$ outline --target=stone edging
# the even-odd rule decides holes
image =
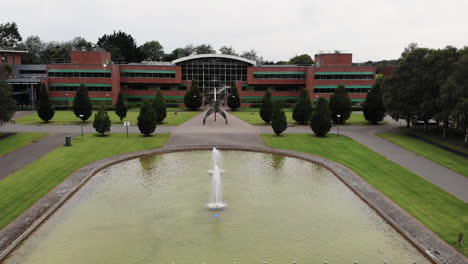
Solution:
[[[300,159],[315,163],[328,169],[369,205],[408,239],[427,256],[436,263],[450,263],[459,264],[468,263],[467,259],[458,251],[441,239],[410,215],[347,167],[336,162],[320,157],[294,151],[275,149],[263,147],[219,146],[221,150],[232,150],[249,151],[278,154]],[[194,147],[167,147],[124,154],[97,161],[78,170],[71,175],[7,226],[0,231],[0,261],[4,258],[57,209],[94,175],[101,170],[117,163],[144,156],[158,155],[166,153],[201,150],[210,150],[214,146],[198,146]]]

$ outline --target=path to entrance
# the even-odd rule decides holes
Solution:
[[[218,114],[216,123],[214,120],[214,113],[206,120],[206,124],[203,126],[203,121],[204,113],[199,115],[182,124],[173,129],[171,137],[166,145],[167,147],[202,146],[236,146],[264,146],[263,142],[259,135],[259,129],[241,120],[234,116],[227,113],[228,121],[228,125],[225,124],[224,118]]]

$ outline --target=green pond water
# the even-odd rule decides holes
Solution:
[[[211,211],[206,208],[210,195],[211,179],[207,172],[210,168],[211,152],[207,151],[175,153],[126,161],[104,170],[97,174],[8,257],[4,263],[39,264],[158,263],[264,263],[272,264],[299,263],[352,263],[356,261],[360,263],[414,263],[430,263],[400,234],[326,169],[301,160],[270,154],[234,151],[221,151],[223,158],[223,199],[228,205],[223,211]]]

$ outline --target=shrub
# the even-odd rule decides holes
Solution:
[[[103,135],[105,133],[110,131],[111,123],[110,119],[106,111],[102,109],[100,109],[95,115],[93,123],[93,126],[97,132]]]
[[[37,113],[40,118],[46,123],[50,121],[53,117],[55,113],[54,107],[52,106],[46,86],[43,84],[41,84],[39,92],[39,97]]]
[[[269,124],[271,120],[272,114],[272,103],[271,92],[269,91],[267,91],[264,96],[262,101],[262,105],[260,109],[260,115],[262,119],[263,119],[265,123]]]
[[[118,117],[119,116],[121,122],[126,117],[128,109],[128,107],[124,97],[121,91],[120,91],[118,96],[116,105],[115,106],[115,113]]]
[[[88,94],[87,88],[82,84],[81,84],[76,93],[75,100],[74,98],[73,105],[73,111],[76,117],[77,117],[85,121],[91,116],[92,112],[92,105],[89,97]],[[81,118],[80,115],[84,115]]]
[[[385,108],[382,100],[381,87],[382,82],[380,77],[374,85],[368,94],[363,104],[363,113],[366,120],[372,124],[376,124],[384,119],[385,115]]]
[[[303,88],[301,92],[300,96],[293,110],[293,118],[297,123],[304,124],[310,121],[312,114],[313,109],[312,105],[307,88]]]
[[[192,110],[197,110],[201,107],[202,103],[202,96],[199,90],[198,86],[198,82],[194,80],[191,87],[187,92],[184,97],[184,103],[186,107]]]
[[[234,85],[233,85],[231,93],[228,97],[227,100],[227,104],[230,109],[234,111],[241,106],[241,102],[239,94],[236,86]]]
[[[322,137],[324,136],[330,131],[331,127],[330,113],[328,105],[328,101],[324,98],[322,97],[320,98],[319,98],[317,106],[315,111],[313,112],[311,122],[311,128],[312,130],[317,136]]]
[[[138,120],[137,124],[139,129],[141,133],[147,136],[154,132],[156,128],[157,122],[156,115],[152,106],[149,102],[145,102],[141,108],[140,111],[139,115],[137,119]]]
[[[162,94],[160,90],[159,90],[154,98],[152,106],[153,106],[153,110],[155,111],[156,119],[158,124],[161,124],[166,117],[167,116],[166,107],[166,103]]]
[[[273,105],[272,112],[272,116],[271,125],[273,130],[276,135],[279,135],[287,129],[287,121],[286,116],[283,110],[279,104],[275,102]]]
[[[343,85],[339,85],[335,91],[335,93],[330,97],[329,108],[330,106],[331,118],[334,123],[338,123],[342,124],[347,120],[348,120],[351,114],[351,101],[348,96],[346,89]],[[340,115],[340,118],[337,117],[337,115]]]

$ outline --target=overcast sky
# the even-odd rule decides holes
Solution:
[[[414,41],[423,47],[440,48],[451,44],[459,48],[468,45],[468,0],[264,0],[124,0],[80,0],[76,1],[60,0],[16,0],[2,2],[1,7],[0,23],[16,21],[23,39],[31,35],[38,35],[44,41],[63,41],[70,40],[76,36],[81,36],[95,43],[99,37],[117,30],[121,30],[131,34],[136,40],[138,45],[150,40],[158,40],[167,52],[190,43],[196,44],[209,43],[217,50],[224,45],[232,46],[239,52],[253,48],[267,60],[287,60],[297,54],[306,53],[312,55],[320,51],[342,50],[352,52],[355,62],[398,58],[405,46]]]

